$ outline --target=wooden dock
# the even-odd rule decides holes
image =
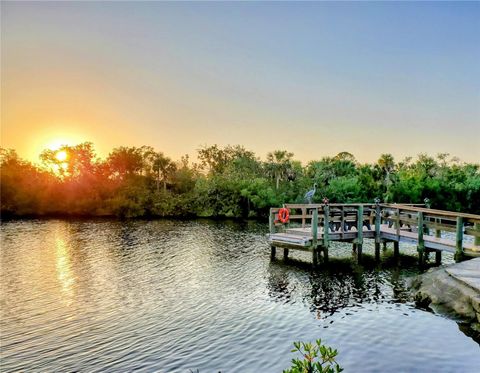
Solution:
[[[480,257],[480,215],[469,214],[438,210],[427,208],[422,205],[391,204],[288,204],[284,206],[291,213],[287,224],[280,223],[278,217],[279,208],[271,208],[270,213],[270,231],[269,238],[272,258],[275,258],[277,248],[283,248],[286,260],[291,249],[311,252],[314,267],[321,261],[327,262],[329,245],[334,241],[351,243],[359,261],[361,261],[364,239],[372,239],[375,243],[375,258],[380,259],[380,246],[393,241],[394,255],[399,255],[400,243],[416,244],[420,262],[423,266],[429,253],[435,253],[436,264],[440,264],[442,251],[453,252],[456,262],[471,257]]]

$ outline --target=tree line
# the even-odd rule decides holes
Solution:
[[[382,154],[376,163],[360,164],[351,153],[346,152],[312,161],[305,165],[294,159],[294,154],[284,150],[271,151],[263,161],[253,152],[239,145],[222,147],[215,145],[202,147],[198,152],[198,162],[191,162],[187,155],[176,161],[148,146],[114,148],[104,160],[97,157],[92,143],[88,142],[74,146],[63,146],[57,150],[44,150],[40,156],[41,164],[34,164],[20,158],[14,150],[1,149],[1,190],[1,212],[3,217],[48,216],[111,216],[132,218],[139,217],[174,217],[178,216],[251,218],[267,216],[269,208],[287,203],[304,203],[304,194],[316,183],[318,188],[312,202],[321,202],[326,197],[332,203],[373,202],[376,197],[385,202],[410,203],[422,203],[425,197],[430,199],[432,208],[480,213],[480,164],[463,163],[445,153],[433,157],[422,153],[415,159],[408,157],[397,163],[391,154]]]

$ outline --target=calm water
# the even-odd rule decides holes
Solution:
[[[199,372],[280,372],[290,365],[292,341],[321,339],[339,350],[339,361],[347,372],[480,372],[480,347],[476,342],[461,332],[456,322],[416,308],[409,298],[404,279],[417,273],[414,257],[403,257],[402,269],[398,269],[386,252],[380,267],[376,267],[368,257],[364,268],[354,265],[345,246],[338,246],[331,250],[331,257],[344,258],[332,262],[328,271],[311,272],[310,267],[295,261],[287,265],[280,261],[270,262],[265,224],[198,221],[133,221],[9,221],[2,224],[1,265],[1,371],[64,372],[68,371],[109,372],[143,371],[148,372]],[[294,258],[309,261],[308,255],[294,254]]]

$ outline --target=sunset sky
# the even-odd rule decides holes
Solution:
[[[448,152],[470,162],[480,162],[480,2],[430,3],[256,3],[68,2],[1,2],[1,145],[16,149],[22,157],[36,161],[41,149],[92,140],[100,156],[105,156],[113,147],[150,145],[176,159],[186,153],[193,155],[202,144],[241,144],[263,157],[269,151],[280,148],[292,151],[299,160],[306,161],[346,150],[363,162],[375,161],[381,153],[391,153],[399,160],[408,154]]]

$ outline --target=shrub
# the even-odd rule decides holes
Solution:
[[[308,342],[294,342],[294,348],[291,352],[298,352],[302,355],[303,359],[292,359],[292,366],[288,369],[283,371],[283,373],[335,373],[343,371],[343,370],[336,361],[335,358],[338,354],[337,350],[322,344],[321,339],[317,339],[315,344]]]

